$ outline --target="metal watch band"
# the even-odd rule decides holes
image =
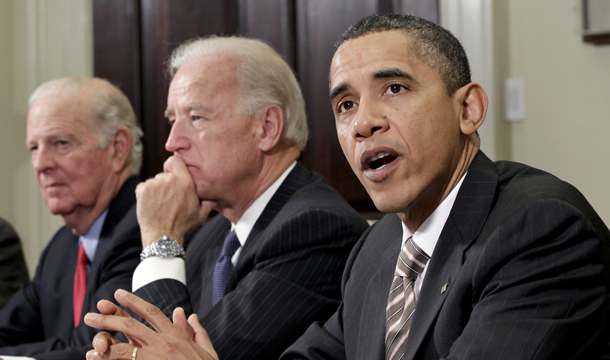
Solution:
[[[141,253],[140,257],[142,261],[143,260],[149,257],[153,256],[157,256],[165,258],[169,258],[178,257],[184,258],[184,250],[182,246],[174,239],[167,236],[162,236],[162,237],[144,248]]]

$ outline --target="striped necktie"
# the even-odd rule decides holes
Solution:
[[[403,245],[400,252],[393,280],[388,298],[388,304],[386,308],[386,334],[385,339],[387,360],[397,360],[403,357],[406,343],[416,303],[414,291],[414,284],[416,277],[420,275],[429,259],[428,255],[414,243],[411,236]]]

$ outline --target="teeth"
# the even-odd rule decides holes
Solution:
[[[382,153],[379,153],[373,157],[370,161],[375,161],[386,156],[388,156],[391,154],[384,152],[380,152]]]

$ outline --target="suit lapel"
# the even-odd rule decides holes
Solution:
[[[419,296],[411,327],[410,335],[407,341],[404,359],[413,359],[430,331],[446,297],[452,288],[452,279],[456,278],[461,270],[468,249],[477,238],[487,218],[495,198],[498,181],[498,171],[493,162],[480,151],[469,168],[465,179],[459,191],[448,219],[443,229],[431,258]]]
[[[112,241],[114,230],[117,225],[132,207],[136,204],[135,189],[139,181],[134,175],[126,181],[108,207],[108,212],[102,228],[96,249],[94,260],[91,264],[90,276],[87,280],[87,286],[88,290],[86,295],[85,304],[87,304],[88,298],[92,292],[91,289],[97,287],[97,276],[103,273],[97,269],[102,267],[112,251],[115,247]],[[78,247],[76,251],[78,254]]]
[[[267,229],[269,224],[273,221],[289,199],[296,191],[312,181],[312,173],[307,170],[299,161],[295,166],[282,183],[265,208],[256,222],[250,233],[246,242],[243,247],[236,265],[227,286],[227,292],[234,289],[242,275],[250,272],[254,265],[254,256],[257,252],[259,246],[258,241],[261,237],[261,234]]]
[[[402,241],[402,230],[401,221],[395,214],[386,216],[376,224],[369,237],[372,241],[368,242],[369,246],[364,247],[360,252],[372,260],[365,265],[371,273],[367,284],[363,302],[359,329],[360,333],[359,339],[368,339],[358,343],[358,358],[365,359],[385,359],[385,329],[387,301]]]

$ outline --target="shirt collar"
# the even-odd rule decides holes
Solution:
[[[87,232],[87,233],[79,237],[79,244],[82,243],[88,258],[90,262],[93,262],[100,235],[108,212],[108,207],[102,213],[94,222]]]
[[[460,188],[466,175],[465,173],[451,192],[422,224],[414,234],[410,232],[404,223],[402,223],[403,233],[403,244],[412,234],[413,236],[413,241],[423,250],[429,255],[431,256],[450,213]]]
[[[254,225],[264,210],[270,200],[280,186],[288,175],[296,165],[296,161],[293,161],[277,180],[262,193],[248,208],[241,217],[236,224],[232,223],[231,230],[235,230],[236,234],[242,247],[244,245]]]

